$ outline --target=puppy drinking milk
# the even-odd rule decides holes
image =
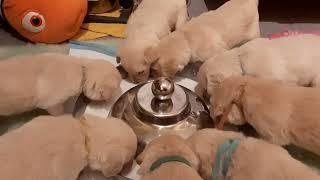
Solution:
[[[320,114],[319,110],[320,104],[320,96],[318,88],[314,88],[300,87],[295,85],[287,84],[278,81],[267,79],[257,78],[246,76],[236,76],[225,79],[219,87],[214,89],[212,93],[215,98],[210,98],[211,108],[211,117],[226,117],[230,110],[231,106],[236,105],[242,113],[244,118],[242,122],[236,122],[239,124],[249,123],[263,139],[272,143],[279,145],[284,145],[293,144],[300,147],[320,155]],[[220,127],[223,127],[223,123],[229,118],[223,118]]]
[[[4,60],[0,61],[0,84],[1,82],[0,93],[1,97],[0,102],[0,115],[4,116],[21,113],[27,111],[37,108],[46,109],[51,115],[59,115],[64,113],[64,109],[63,104],[71,97],[76,96],[83,92],[90,100],[109,100],[113,95],[119,89],[121,78],[120,74],[117,70],[111,63],[101,60],[91,60],[83,58],[78,58],[61,54],[45,53],[44,54],[21,56],[17,56]]]
[[[113,118],[109,118],[105,119],[96,117],[95,116],[85,115],[85,117],[81,120],[81,124],[84,130],[86,137],[86,143],[87,149],[89,153],[88,158],[88,163],[89,167],[93,170],[101,171],[105,177],[109,177],[114,176],[120,173],[127,164],[132,163],[137,150],[137,138],[134,132],[125,122],[120,119]]]
[[[138,173],[142,175],[142,180],[177,180],[181,179],[186,180],[201,180],[201,178],[197,172],[199,165],[199,161],[193,152],[187,145],[184,139],[178,136],[174,135],[163,135],[149,143],[141,154],[137,158],[137,162],[141,163]]]
[[[232,48],[235,46],[260,36],[258,6],[258,0],[230,0],[216,10],[210,11],[192,19],[179,29],[162,39],[159,44],[154,46],[146,51],[146,58],[154,71],[156,75],[173,77],[178,71],[180,71],[191,61],[205,61],[210,58],[215,56],[219,53],[223,52]]]
[[[276,79],[291,84],[297,84],[301,86],[319,86],[320,80],[320,52],[318,48],[320,45],[320,37],[315,35],[300,35],[295,36],[270,40],[266,38],[258,38],[247,43],[238,48],[222,53],[215,57],[211,58],[200,67],[198,74],[198,83],[196,93],[201,96],[207,91],[209,96],[213,96],[212,92],[215,87],[218,87],[223,80],[231,76],[239,76],[244,75]],[[240,112],[236,107],[232,107],[232,111],[229,115],[230,120],[235,122],[241,120]]]
[[[301,179],[315,180],[320,179],[320,176],[315,172],[300,162],[292,158],[286,150],[278,146],[257,139],[244,137],[241,133],[239,133],[228,131],[222,131],[215,129],[204,129],[194,133],[187,141],[192,150],[196,153],[200,160],[200,175],[206,180],[218,180],[222,179],[239,180],[303,180]]]
[[[134,82],[146,81],[149,76],[150,62],[145,56],[145,51],[150,47],[157,45],[161,39],[175,29],[179,29],[188,19],[186,0],[143,0],[129,18],[126,31],[126,38],[123,44],[119,47],[118,56],[121,64],[128,73],[130,79]]]

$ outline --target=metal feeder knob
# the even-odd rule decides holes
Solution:
[[[156,99],[157,98],[159,100],[167,100],[171,99],[172,95],[174,91],[174,84],[172,80],[168,78],[164,77],[160,77],[155,80],[154,81],[152,84],[152,92]]]

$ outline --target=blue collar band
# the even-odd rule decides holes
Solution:
[[[158,168],[163,164],[170,162],[179,162],[187,165],[191,167],[191,166],[190,162],[183,157],[182,156],[174,155],[172,156],[166,156],[161,158],[156,161],[151,165],[150,170],[151,172]]]
[[[240,140],[238,139],[227,139],[223,144],[218,147],[218,150],[216,154],[214,165],[212,171],[212,180],[219,180],[227,175],[229,167],[230,166],[232,157],[235,152],[237,148],[240,143]]]

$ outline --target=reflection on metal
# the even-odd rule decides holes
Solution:
[[[170,79],[164,78],[160,78],[136,86],[123,94],[113,106],[109,115],[110,116],[122,119],[130,125],[138,136],[140,148],[142,148],[153,139],[164,134],[176,134],[186,138],[193,134],[196,130],[204,128],[213,127],[213,121],[209,115],[209,111],[205,103],[193,92],[184,87],[173,83]]]

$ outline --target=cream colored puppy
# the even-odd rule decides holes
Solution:
[[[152,68],[157,75],[173,77],[178,71],[180,71],[191,61],[205,61],[210,58],[215,56],[219,53],[223,52],[232,48],[235,46],[260,36],[258,6],[258,0],[230,0],[216,10],[205,13],[191,20],[182,27],[168,36],[162,39],[158,46],[150,48],[146,51],[148,62],[153,63]]]
[[[197,132],[187,140],[190,147],[196,153],[200,160],[200,173],[204,179],[208,180],[217,179],[248,180],[302,180],[300,179],[316,180],[320,178],[318,174],[300,162],[292,158],[287,151],[280,147],[257,139],[244,137],[242,134],[229,131],[221,131],[214,129],[204,129]],[[217,156],[218,149],[223,146],[221,144],[230,145],[226,149],[219,152],[222,157]],[[229,157],[231,157],[229,165],[227,162],[227,152],[234,151]],[[231,140],[239,140],[237,146],[232,147],[235,141],[229,141]],[[214,178],[212,176],[213,168],[218,168],[215,166],[221,166],[218,170],[213,172]],[[216,164],[217,161],[223,164]]]
[[[244,117],[244,121],[236,124],[249,123],[258,133],[264,139],[272,143],[280,145],[287,145],[292,144],[308,150],[320,155],[320,114],[319,110],[320,104],[319,88],[311,88],[301,87],[294,85],[289,85],[273,80],[243,76],[228,78],[222,82],[219,88],[217,88],[212,92],[215,98],[211,98],[211,113],[212,117],[226,116],[229,112],[232,105],[236,105],[240,110]],[[229,119],[223,118],[221,128],[224,122]]]
[[[107,177],[113,176],[119,173],[125,164],[133,160],[136,151],[137,143],[137,139],[131,128],[121,120],[112,118],[108,119],[103,119],[92,116],[88,117],[80,121],[68,116],[52,117],[54,116],[42,116],[34,119],[20,128],[12,131],[0,137],[0,162],[2,165],[0,169],[0,179],[17,179],[32,180],[36,179],[57,180],[76,180],[80,172],[88,165],[93,169],[101,172]]]
[[[137,148],[137,138],[135,134],[131,128],[123,121],[119,119],[113,118],[104,119],[92,116],[87,115],[82,121],[82,125],[84,128],[86,135],[86,144],[88,152],[89,152],[88,159],[89,166],[91,169],[100,171],[107,177],[114,176],[120,173],[125,166],[132,162],[136,154]]]
[[[87,157],[88,153],[85,146],[85,135],[82,131],[82,127],[78,121],[68,116],[58,117],[42,116],[32,120],[23,126],[4,135],[0,136],[0,163],[2,164],[0,170],[0,179],[12,180],[16,180],[20,179],[27,180],[43,179],[48,180],[76,180],[79,174],[87,164]]]
[[[259,38],[251,41],[242,46],[223,53],[206,61],[199,69],[198,78],[197,94],[202,96],[206,90],[209,96],[212,96],[213,89],[219,85],[224,79],[234,75],[235,76],[245,75],[269,78],[280,80],[287,83],[297,84],[303,86],[318,86],[320,82],[320,52],[317,47],[320,46],[320,37],[313,35],[298,35],[300,36],[295,36],[271,40],[264,38]],[[233,107],[232,113],[230,115],[230,120],[235,122],[242,118],[236,107]]]
[[[0,100],[0,115],[10,115],[20,113],[31,110],[35,108],[39,108],[47,110],[51,115],[58,115],[64,112],[63,104],[71,97],[76,96],[83,92],[89,98],[93,100],[109,100],[112,96],[119,88],[121,78],[120,74],[112,64],[102,60],[92,60],[64,55],[58,54],[45,53],[36,55],[20,56],[13,57],[5,60],[0,61],[0,94],[2,98]]]
[[[119,47],[118,54],[121,64],[128,73],[131,80],[135,82],[140,82],[148,79],[149,74],[150,64],[149,60],[145,56],[145,51],[150,47],[154,46],[158,44],[161,38],[167,35],[175,29],[177,29],[187,21],[188,17],[187,9],[186,0],[143,0],[138,7],[133,13],[130,17],[127,25],[126,34],[126,39],[123,44]]]
[[[138,172],[142,175],[142,180],[176,180],[180,179],[189,180],[201,180],[201,178],[197,172],[199,165],[199,160],[192,151],[187,145],[184,139],[180,137],[173,135],[165,135],[155,139],[149,143],[141,154],[137,158],[137,162],[142,163]]]

